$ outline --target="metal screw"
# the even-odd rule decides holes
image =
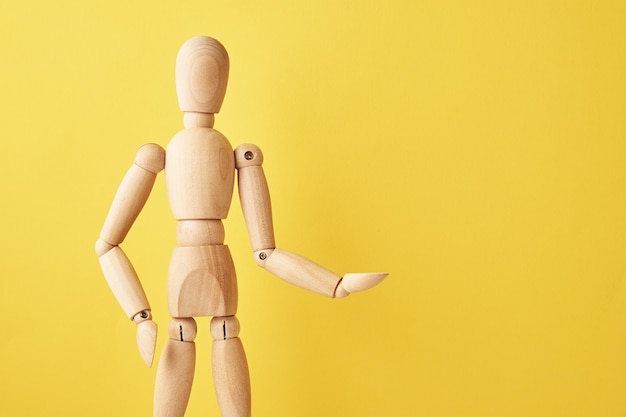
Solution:
[[[261,252],[259,255],[259,259],[264,260],[267,258],[267,254],[265,252]]]
[[[247,160],[251,160],[255,157],[254,156],[253,152],[249,151],[246,151],[244,155],[244,158]]]
[[[144,319],[148,318],[149,317],[149,313],[146,311],[141,311],[140,313],[140,317]]]

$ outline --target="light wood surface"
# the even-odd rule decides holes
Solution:
[[[225,49],[217,40],[207,37],[199,36],[190,39],[182,46],[178,54],[176,64],[176,87],[180,109],[185,112],[218,113],[221,107],[226,91],[229,68],[229,58]]]
[[[105,241],[101,238],[99,238],[96,242],[95,247],[95,251],[98,256],[99,257],[103,255],[109,251],[114,247],[117,245],[112,245]]]
[[[107,252],[99,258],[101,267],[106,280],[114,295],[129,319],[131,319],[139,312],[145,310],[150,310],[150,306],[143,288],[139,279],[131,263],[121,248],[117,246]]]
[[[184,417],[194,377],[197,326],[193,317],[213,316],[210,326],[213,343],[212,360],[214,384],[222,417],[248,417],[252,414],[249,372],[245,352],[239,335],[240,325],[236,316],[238,299],[236,273],[228,246],[224,245],[225,233],[222,221],[228,215],[234,190],[235,169],[237,170],[240,199],[256,263],[278,277],[297,286],[330,297],[340,297],[372,287],[382,280],[387,274],[348,274],[344,278],[302,256],[276,248],[269,189],[263,168],[263,154],[257,146],[245,143],[234,150],[225,136],[213,129],[215,114],[220,110],[226,90],[229,62],[227,52],[218,41],[207,37],[195,37],[186,42],[179,51],[176,63],[176,86],[185,128],[171,139],[166,150],[155,144],[145,145],[137,152],[134,163],[124,177],[116,193],[96,246],[105,278],[124,311],[137,325],[137,342],[142,359],[150,366],[154,357],[157,327],[152,318],[147,298],[132,264],[119,246],[123,241],[150,195],[157,173],[164,169],[168,197],[174,218],[179,222],[175,233],[179,246],[173,249],[168,273],[167,296],[169,312],[173,318],[168,327],[169,336],[159,362],[154,399],[154,417]]]
[[[207,128],[190,128],[182,131],[175,135],[168,144],[166,152],[167,156],[165,171],[165,179],[169,200],[174,216],[178,220],[203,219],[223,219],[227,217],[233,195],[235,169],[234,165],[233,150],[227,139],[218,131]]]
[[[225,236],[225,232],[223,224],[221,220],[210,220],[182,220],[178,222],[176,233],[177,241],[180,246],[200,246],[219,245],[223,244]]]
[[[213,317],[210,324],[210,328],[212,337],[216,340],[225,340],[231,338],[238,337],[240,330],[240,324],[238,320],[234,315],[229,317]]]
[[[106,242],[114,246],[122,243],[132,225],[145,204],[154,184],[158,172],[163,169],[165,161],[164,150],[157,145],[147,144],[138,150],[135,161],[124,177],[116,193],[99,237]]]
[[[254,145],[246,144],[236,147],[235,154],[236,167],[238,171],[238,186],[241,205],[253,251],[275,248],[275,243],[271,203],[268,185],[262,166],[263,160],[263,155],[260,149]]]
[[[329,297],[333,297],[338,284],[341,278],[340,276],[310,260],[297,254],[277,248],[265,259],[264,268],[274,275],[294,285]],[[257,253],[257,257],[261,255]]]
[[[151,367],[153,362],[155,352],[158,326],[151,320],[147,320],[137,323],[137,331],[136,335],[138,348],[142,358],[148,367]]]
[[[231,316],[235,314],[237,309],[237,283],[235,270],[229,250],[227,245],[176,247],[173,252],[170,264],[168,280],[168,303],[171,317]]]
[[[211,113],[186,112],[185,111],[183,121],[185,128],[193,128],[198,127],[213,128],[214,124],[215,115]]]
[[[222,417],[249,417],[251,414],[251,395],[249,373],[246,357],[241,340],[237,337],[224,340],[216,340],[213,342],[212,361],[214,384]]]
[[[137,152],[135,158],[135,164],[146,170],[156,174],[163,170],[165,165],[165,151],[159,144],[149,143],[140,147]]]
[[[340,284],[340,286],[349,293],[357,292],[367,290],[377,285],[381,282],[387,277],[388,273],[349,273],[345,274]]]
[[[196,321],[192,318],[173,318],[170,322],[168,326],[168,332],[170,339],[180,341],[194,341],[197,335],[197,326]]]
[[[194,377],[196,351],[194,342],[181,342],[176,340],[168,339],[166,343],[160,358],[157,372],[154,396],[154,417],[183,417],[187,407]]]

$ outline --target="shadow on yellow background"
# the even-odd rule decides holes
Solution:
[[[626,163],[626,25],[626,5],[622,2],[389,1],[385,2],[140,2],[62,0],[0,3],[0,137],[2,141],[0,188],[3,200],[0,275],[0,350],[1,416],[150,416],[155,368],[146,368],[135,348],[134,325],[125,318],[102,277],[93,247],[115,189],[140,145],[154,141],[164,146],[182,126],[174,85],[174,61],[179,46],[192,35],[216,36],[230,52],[231,72],[227,96],[215,126],[235,145],[250,141],[262,147],[272,196],[278,245],[304,254],[336,271],[389,270],[389,279],[369,292],[334,301],[287,285],[254,265],[237,199],[226,222],[227,240],[238,268],[242,333],[251,368],[254,416],[626,416]],[[152,196],[124,245],[142,278],[160,328],[157,360],[166,334],[165,278],[175,229],[160,176]],[[210,373],[209,320],[199,319],[197,375],[187,417],[218,415]]]

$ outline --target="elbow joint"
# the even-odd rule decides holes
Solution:
[[[265,269],[265,266],[267,261],[272,254],[274,250],[274,248],[270,248],[266,249],[262,249],[254,252],[254,255],[255,263],[259,266]]]
[[[100,238],[96,241],[95,248],[96,254],[100,257],[107,253],[108,252],[113,248],[116,246],[107,242],[101,238]]]

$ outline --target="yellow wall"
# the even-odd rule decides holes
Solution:
[[[0,194],[2,198],[0,274],[0,416],[150,416],[155,368],[147,369],[136,352],[134,327],[125,317],[104,282],[93,247],[115,189],[141,143],[165,144],[183,126],[174,90],[174,60],[179,46],[192,35],[209,34],[223,41],[231,56],[231,76],[227,97],[215,124],[233,143],[256,142],[265,152],[279,245],[312,258],[338,272],[389,270],[389,280],[370,292],[335,301],[287,285],[254,265],[237,199],[226,222],[227,240],[239,269],[241,329],[251,368],[255,416],[626,416],[626,36],[626,3],[619,1],[268,1],[1,1],[0,6]],[[151,200],[124,245],[143,279],[161,329],[157,359],[166,336],[165,279],[175,228],[160,177]],[[200,319],[198,369],[187,417],[217,415],[210,372],[209,319]]]

